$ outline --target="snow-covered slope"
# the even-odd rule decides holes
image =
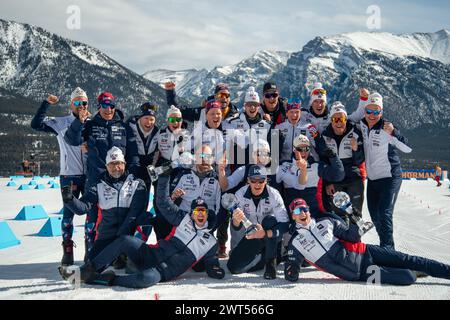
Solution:
[[[35,236],[46,220],[28,221],[12,221],[23,205],[40,204],[53,216],[62,206],[60,191],[56,189],[18,191],[5,186],[7,179],[0,179],[0,221],[6,220],[18,238],[22,241],[21,245],[0,250],[0,299],[44,299],[65,300],[82,299],[86,300],[107,299],[139,299],[146,300],[153,299],[156,293],[161,300],[208,300],[217,299],[242,301],[247,300],[277,299],[281,300],[334,299],[344,300],[363,299],[373,300],[384,299],[402,300],[411,299],[425,300],[432,299],[450,300],[450,281],[428,277],[420,279],[413,286],[369,286],[362,283],[351,283],[340,280],[331,275],[312,268],[303,269],[298,282],[294,284],[283,279],[283,265],[278,266],[278,280],[264,280],[261,272],[238,275],[232,275],[227,271],[224,280],[215,280],[207,277],[205,273],[196,273],[190,270],[175,280],[158,284],[150,288],[138,290],[116,287],[86,286],[73,290],[66,282],[61,279],[57,270],[62,253],[60,237],[46,238]],[[450,264],[450,202],[448,182],[438,189],[433,181],[404,181],[395,209],[394,220],[394,234],[397,250],[438,260]],[[77,244],[75,250],[75,258],[80,265],[83,255],[83,223],[84,217],[76,216],[75,220],[76,232],[73,238]],[[378,239],[373,229],[362,239],[367,243],[377,243]],[[363,216],[368,219],[367,208],[364,208]],[[226,270],[226,260],[221,260],[222,265]],[[30,179],[18,182],[24,183]]]
[[[444,29],[435,33],[418,33],[397,35],[390,33],[362,32],[348,33],[337,36],[323,38],[328,44],[338,46],[349,45],[355,48],[367,51],[376,51],[395,56],[418,56],[424,58],[428,58],[440,61],[446,64],[450,63],[450,31]]]
[[[230,85],[230,88],[234,94],[232,98],[234,102],[242,101],[242,96],[250,85],[262,89],[264,82],[285,65],[290,55],[288,52],[278,51],[262,50],[236,64],[232,65],[216,67],[210,71],[204,69],[200,70],[171,71],[167,70],[156,70],[145,73],[144,77],[162,86],[166,81],[171,80],[176,82],[177,86],[177,94],[181,97],[197,102],[203,98],[209,96],[214,90],[215,85],[220,82],[224,82]]]
[[[151,100],[165,107],[165,95],[163,90],[157,85],[121,65],[97,49],[81,43],[60,37],[41,28],[33,26],[0,19],[0,87],[38,102],[50,93],[58,95],[62,104],[67,104],[72,90],[77,86],[84,88],[92,101],[102,91],[110,91],[117,97],[120,108],[130,113],[147,100]]]

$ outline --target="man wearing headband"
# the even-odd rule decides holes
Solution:
[[[49,133],[55,134],[59,145],[60,153],[60,183],[62,188],[71,184],[75,197],[79,197],[84,190],[86,175],[86,166],[87,154],[83,152],[80,146],[73,146],[67,143],[64,139],[64,135],[71,123],[79,116],[80,112],[88,116],[90,115],[88,108],[88,98],[85,91],[78,87],[72,93],[70,99],[70,115],[62,117],[56,117],[50,120],[45,120],[46,113],[49,107],[57,104],[59,99],[55,95],[50,95],[41,105],[31,122],[31,127],[36,130]],[[62,234],[63,257],[61,261],[61,265],[66,266],[74,264],[73,251],[74,244],[72,240],[73,232],[73,221],[74,213],[63,206],[63,218],[61,222]]]
[[[238,108],[231,102],[231,98],[229,89],[228,85],[223,83],[219,83],[215,86],[214,91],[214,95],[208,96],[203,102],[201,107],[193,107],[186,105],[179,105],[176,99],[175,87],[176,85],[174,82],[170,81],[165,83],[166,96],[168,105],[173,105],[179,107],[183,113],[185,120],[192,122],[199,121],[203,124],[206,120],[206,110],[205,108],[208,101],[215,100],[219,102],[221,106],[223,113],[223,119],[228,119],[235,116],[238,112]]]

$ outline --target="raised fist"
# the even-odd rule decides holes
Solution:
[[[47,98],[47,102],[51,105],[54,105],[58,103],[59,99],[57,96],[53,95],[49,95]]]
[[[165,90],[174,90],[176,85],[173,81],[168,81],[166,82],[165,82],[164,86]]]
[[[360,91],[360,98],[368,99],[366,98],[368,98],[370,94],[369,90],[365,88],[361,88]]]

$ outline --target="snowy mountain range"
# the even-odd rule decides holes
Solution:
[[[4,20],[0,20],[0,87],[11,92],[39,102],[46,98],[48,94],[52,93],[59,96],[62,105],[68,105],[70,94],[75,87],[79,86],[86,90],[94,106],[97,95],[103,91],[110,91],[116,96],[119,108],[125,111],[128,115],[140,105],[149,99],[160,105],[165,107],[165,94],[162,88],[118,63],[99,50],[82,43],[63,38],[38,27]]]
[[[197,103],[198,99],[210,95],[216,83],[221,82],[228,83],[231,88],[233,101],[241,104],[246,87],[255,86],[260,92],[264,82],[268,80],[275,81],[280,88],[282,95],[289,98],[299,97],[308,104],[308,93],[314,82],[321,81],[329,93],[329,101],[342,100],[351,111],[356,107],[359,87],[367,87],[384,95],[386,103],[386,115],[400,127],[410,129],[417,128],[424,124],[445,128],[450,126],[450,42],[450,33],[447,29],[434,33],[419,33],[399,35],[388,33],[378,33],[358,32],[326,37],[317,37],[306,44],[301,51],[292,53],[284,52],[260,51],[251,57],[231,66],[217,67],[210,71],[204,70],[192,70],[180,71],[158,70],[145,73],[144,77],[162,85],[167,79],[177,82],[177,95]]]
[[[239,103],[248,87],[252,86],[257,87],[262,89],[263,84],[273,76],[285,66],[290,56],[289,52],[264,50],[256,53],[250,57],[236,64],[220,67],[216,67],[210,71],[204,69],[198,70],[194,69],[181,71],[159,70],[146,72],[143,76],[148,79],[163,86],[164,82],[170,80],[176,83],[177,94],[191,101],[195,104],[211,94],[214,90],[215,85],[220,82],[226,83],[230,86],[230,90],[235,94],[234,101]]]
[[[189,101],[195,106],[205,97],[213,93],[215,85],[221,81],[230,85],[233,102],[241,104],[246,90],[249,86],[255,86],[260,93],[264,82],[271,80],[277,83],[283,96],[290,98],[299,97],[307,103],[309,90],[314,82],[321,81],[328,92],[329,102],[340,100],[352,111],[356,107],[358,99],[358,88],[363,87],[378,91],[385,97],[385,114],[398,128],[410,130],[409,134],[415,141],[418,152],[412,155],[415,159],[445,159],[450,162],[450,63],[450,31],[444,30],[434,33],[419,33],[400,35],[385,33],[367,33],[359,32],[326,37],[317,37],[309,42],[298,52],[290,52],[263,50],[233,65],[218,66],[211,70],[186,70],[182,71],[158,70],[147,72],[142,76],[128,69],[93,47],[58,36],[38,27],[0,19],[0,128],[0,148],[4,150],[1,159],[16,161],[23,151],[31,152],[29,145],[39,140],[44,144],[48,143],[47,138],[32,131],[28,125],[39,103],[50,93],[59,95],[61,107],[67,105],[71,91],[77,86],[84,88],[93,102],[91,111],[95,111],[95,97],[102,91],[110,91],[117,96],[119,108],[130,116],[143,101],[151,100],[161,106],[160,123],[167,107],[162,86],[165,81],[172,80],[177,83],[177,93],[183,102]],[[62,115],[68,110],[64,107],[52,109],[52,115]],[[24,136],[28,137],[18,149],[17,140]],[[57,164],[56,156],[52,161]]]

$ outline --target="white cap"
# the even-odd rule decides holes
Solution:
[[[88,99],[86,92],[79,87],[77,87],[71,94],[71,100],[73,100],[78,97],[82,97]]]
[[[381,95],[379,93],[375,92],[371,94],[370,94],[368,98],[368,100],[366,106],[369,105],[374,105],[379,106],[382,110],[383,108],[383,99]]]
[[[294,147],[299,147],[301,145],[310,145],[310,141],[309,141],[308,137],[302,134],[300,134],[294,139],[293,144]]]
[[[319,89],[323,89],[323,87],[322,83],[318,82],[313,84],[315,85],[314,86],[311,92],[309,106],[312,106],[313,101],[318,100],[323,100],[326,105],[327,101],[327,97],[326,94],[320,94],[322,93],[317,94],[313,94],[315,90]]]
[[[253,86],[249,87],[245,95],[245,103],[260,103],[260,99],[258,94]]]
[[[117,161],[126,162],[124,156],[124,155],[121,149],[115,146],[114,146],[107,152],[106,161],[107,166],[109,163]]]
[[[335,101],[331,107],[330,113],[330,117],[333,117],[334,114],[339,113],[344,113],[345,115],[345,117],[347,117],[347,113],[345,107],[340,101]]]
[[[180,117],[182,117],[182,114],[179,108],[178,108],[173,105],[172,104],[168,110],[167,109],[167,114],[166,118],[169,118],[170,115],[175,115],[175,114]]]
[[[258,139],[256,142],[256,146],[255,151],[260,150],[268,150],[270,153],[270,146],[268,142],[266,140],[262,139]]]

